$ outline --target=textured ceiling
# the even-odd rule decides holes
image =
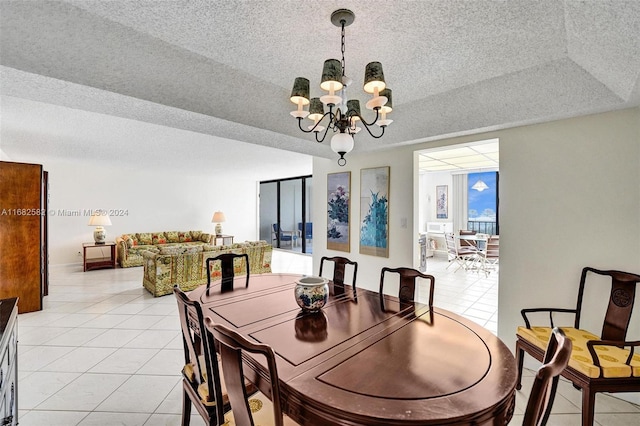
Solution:
[[[640,105],[640,1],[570,1],[546,0],[472,1],[439,0],[429,1],[270,1],[213,0],[0,1],[0,94],[117,116],[334,159],[328,143],[318,144],[298,130],[288,98],[295,76],[305,76],[311,80],[312,96],[320,96],[319,81],[324,58],[340,58],[340,30],[328,20],[333,10],[347,7],[355,12],[355,22],[346,29],[346,72],[354,81],[348,96],[367,100],[361,88],[365,65],[371,61],[381,61],[388,85],[393,91],[394,111],[390,116],[394,121],[382,139],[374,139],[362,132],[356,138],[356,151],[364,151],[483,130],[503,128]]]

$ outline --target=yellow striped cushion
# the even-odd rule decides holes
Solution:
[[[629,350],[610,346],[595,346],[603,372],[602,376],[607,378],[624,377],[640,377],[640,354],[634,354],[630,367],[624,363],[629,355]],[[572,342],[573,346],[569,366],[591,378],[600,378],[600,369],[592,363],[592,359],[587,347],[587,340],[601,340],[598,336],[584,330],[566,327],[560,328]],[[517,330],[517,335],[545,351],[551,332],[551,327],[533,327],[529,329],[520,325]]]
[[[271,401],[266,396],[260,392],[257,392],[249,398],[249,404],[254,422],[255,426],[266,426],[274,424],[273,406]],[[224,426],[236,426],[232,411],[225,414],[225,421]],[[283,417],[285,426],[297,426],[298,424],[285,415]]]

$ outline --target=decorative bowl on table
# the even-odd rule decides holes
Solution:
[[[322,277],[312,276],[305,276],[296,281],[296,284],[294,292],[296,301],[301,308],[305,311],[312,312],[318,311],[327,303],[329,291],[328,284],[328,279]]]

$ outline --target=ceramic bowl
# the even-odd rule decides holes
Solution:
[[[299,306],[305,311],[314,312],[319,310],[327,303],[329,291],[328,284],[328,279],[320,277],[310,276],[305,276],[296,281],[295,292],[295,299]]]

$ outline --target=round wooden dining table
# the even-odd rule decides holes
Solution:
[[[295,281],[301,277],[295,274],[252,274],[247,288],[244,277],[236,278],[233,291],[221,293],[219,285],[212,285],[209,291],[203,286],[191,292],[190,297],[202,302],[205,315],[257,341],[271,345],[276,353],[284,412],[302,425],[506,425],[512,417],[515,403],[516,369],[514,357],[504,343],[489,331],[471,321],[451,312],[419,303],[402,304],[393,296],[379,294],[359,287],[355,298],[350,286],[332,288],[328,302],[320,312],[310,313],[301,311],[294,298]],[[264,360],[246,355],[244,360],[246,376],[265,392],[269,392],[265,378],[268,373]]]

